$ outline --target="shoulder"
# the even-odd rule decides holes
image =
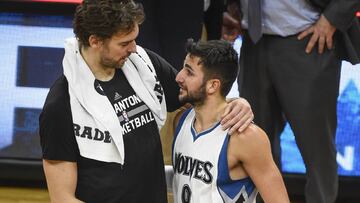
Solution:
[[[71,110],[70,103],[70,98],[68,90],[68,84],[65,76],[61,76],[53,85],[50,89],[42,111],[39,118],[39,126],[40,144],[42,148],[43,154],[43,159],[55,160],[76,161],[79,153],[74,134]]]
[[[71,121],[71,115],[70,98],[68,90],[68,83],[65,76],[62,75],[61,77],[57,79],[50,89],[45,101],[39,120],[40,127],[46,123],[51,123],[51,121],[63,121],[67,120]]]
[[[260,154],[266,153],[269,151],[271,151],[270,146],[270,142],[266,134],[261,128],[254,124],[250,124],[243,132],[239,133],[234,133],[234,134],[230,136],[229,147],[234,154],[241,160],[251,159],[255,156],[263,156]]]
[[[45,104],[48,103],[53,103],[59,101],[56,99],[67,98],[65,97],[69,98],[68,87],[68,83],[66,77],[63,75],[57,79],[51,87],[47,96]]]
[[[70,98],[68,90],[68,83],[65,77],[66,76],[62,76],[56,80],[50,89],[45,101],[43,109],[43,113],[45,111],[55,111],[60,109],[65,110],[62,108],[69,107],[69,100]]]
[[[233,140],[237,142],[250,143],[254,142],[267,143],[269,142],[269,140],[266,134],[261,128],[256,125],[252,123],[242,132],[241,133],[237,132],[232,135]]]

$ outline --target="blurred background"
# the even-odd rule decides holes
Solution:
[[[38,117],[50,87],[57,77],[62,74],[63,41],[67,38],[73,36],[72,27],[72,18],[76,5],[82,0],[5,0],[0,0],[0,103],[0,202],[49,202],[42,166],[38,132]],[[138,1],[144,4],[147,19],[141,29],[138,44],[151,49],[158,53],[179,69],[184,56],[183,45],[186,39],[190,37],[196,39],[213,39],[220,38],[220,32],[222,11],[221,4],[214,4],[204,13],[188,12],[197,13],[192,16],[174,13],[170,15],[169,10],[164,9],[164,13],[157,12],[155,4],[150,1]],[[344,61],[342,65],[340,89],[338,101],[338,126],[336,140],[337,150],[338,172],[340,176],[339,195],[339,202],[360,202],[360,65],[354,66]],[[301,200],[305,181],[304,176],[305,168],[295,142],[293,134],[288,124],[281,137],[282,155],[282,172],[292,201]],[[228,97],[238,97],[239,94],[235,83]],[[234,44],[235,49],[240,51],[242,37],[238,37]],[[160,14],[169,16],[161,19]],[[191,27],[186,21],[192,21]],[[155,1],[158,5],[162,1]],[[358,15],[360,21],[360,11]]]

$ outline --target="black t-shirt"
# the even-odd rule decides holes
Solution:
[[[112,105],[119,118],[120,124],[124,129],[123,133],[125,153],[125,164],[121,165],[116,163],[108,163],[90,159],[80,156],[74,133],[69,98],[67,79],[63,76],[57,80],[50,90],[40,117],[40,132],[41,144],[43,151],[43,158],[51,160],[60,160],[77,162],[78,168],[78,176],[76,192],[76,196],[80,199],[87,202],[124,202],[129,203],[134,202],[152,202],[157,203],[166,202],[166,187],[163,161],[159,131],[153,115],[149,108],[140,99],[133,90],[120,69],[116,71],[113,79],[107,82],[102,82],[98,81]],[[147,49],[147,52],[155,68],[156,72],[164,90],[168,111],[172,111],[181,106],[177,95],[179,90],[175,81],[176,71],[165,61],[160,57]]]

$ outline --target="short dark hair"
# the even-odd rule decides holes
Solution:
[[[186,46],[186,52],[191,56],[195,56],[200,58],[199,64],[201,64],[205,76],[204,81],[215,78],[219,79],[221,82],[221,89],[220,91],[221,95],[225,97],[229,92],[237,76],[238,72],[238,54],[234,49],[231,43],[223,40],[219,40],[201,41],[196,42],[192,39],[188,39]]]
[[[145,17],[142,5],[140,3],[136,3],[131,0],[84,0],[81,4],[77,6],[74,18],[73,23],[74,32],[76,37],[83,46],[88,47],[89,45],[89,38],[92,34],[96,36],[103,40],[111,38],[115,34],[120,31],[125,33],[129,33],[133,30],[136,23],[140,24],[144,21]]]

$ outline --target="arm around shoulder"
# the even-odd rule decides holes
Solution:
[[[231,140],[233,145],[236,146],[235,155],[237,157],[238,161],[242,163],[243,167],[254,183],[263,199],[267,203],[290,203],[288,196],[281,174],[274,161],[272,157],[270,143],[265,132],[258,127],[254,124],[250,124],[250,126],[242,133],[233,135]]]

